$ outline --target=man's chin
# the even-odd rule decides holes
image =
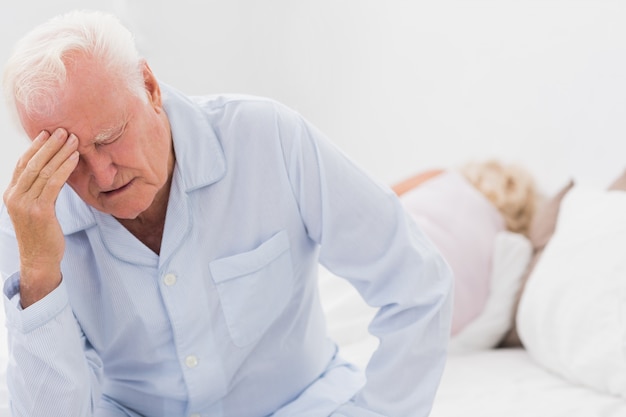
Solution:
[[[147,207],[139,207],[135,206],[113,207],[103,207],[99,210],[107,214],[108,214],[119,220],[127,220],[129,221],[138,219],[147,209]],[[134,203],[138,203],[135,200]]]
[[[115,210],[110,213],[112,216],[119,220],[126,220],[130,221],[132,220],[136,220],[142,216],[140,215],[146,211],[146,209],[132,209],[134,210],[127,209],[122,210]]]

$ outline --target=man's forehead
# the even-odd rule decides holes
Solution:
[[[116,135],[121,133],[128,120],[126,112],[123,109],[117,108],[109,112],[104,112],[100,114],[98,118],[84,117],[76,116],[78,117],[60,115],[57,117],[39,117],[34,119],[27,117],[21,117],[22,125],[28,136],[33,139],[43,130],[53,133],[56,129],[61,128],[65,129],[69,133],[73,133],[80,139],[96,142],[104,141],[111,138]]]
[[[29,111],[21,111],[25,108],[18,104],[18,113],[25,130],[32,139],[43,130],[55,129],[61,127],[78,135],[79,132],[92,138],[97,134],[101,139],[119,127],[122,110],[131,106],[130,102],[134,97],[125,84],[124,80],[120,80],[119,76],[108,71],[106,65],[102,65],[101,61],[85,54],[77,52],[65,57],[67,76],[66,80],[61,87],[51,90],[54,103],[43,113],[37,112],[36,106],[25,106]]]

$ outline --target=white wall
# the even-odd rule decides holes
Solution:
[[[396,0],[377,1],[363,0],[233,0],[229,1],[189,0],[44,1],[26,0],[0,5],[0,61],[6,61],[12,44],[20,35],[46,17],[76,7],[114,10],[137,34],[140,47],[160,79],[192,94],[227,92],[249,93],[273,97],[299,110],[326,133],[354,159],[381,180],[391,183],[424,168],[456,165],[471,158],[497,157],[526,164],[535,174],[546,192],[553,191],[572,175],[582,182],[603,186],[626,167],[626,2],[599,0],[489,0],[440,1]],[[15,160],[27,142],[8,129],[5,109],[0,109],[0,133],[3,137],[0,178],[3,189]]]

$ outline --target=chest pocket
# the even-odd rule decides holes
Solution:
[[[281,231],[251,251],[216,260],[208,264],[217,289],[228,329],[235,345],[243,347],[259,339],[285,308],[290,300],[293,287],[293,268],[287,231]]]

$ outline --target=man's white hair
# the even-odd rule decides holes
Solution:
[[[129,90],[140,97],[145,98],[142,68],[143,61],[137,50],[132,33],[122,25],[117,18],[109,14],[93,11],[74,11],[53,18],[29,32],[16,45],[13,53],[6,65],[3,78],[3,88],[8,109],[17,113],[17,105],[30,117],[46,116],[51,114],[57,104],[58,92],[62,91],[67,81],[67,73],[66,66],[70,57],[77,53],[93,59],[105,70],[116,74]]]

